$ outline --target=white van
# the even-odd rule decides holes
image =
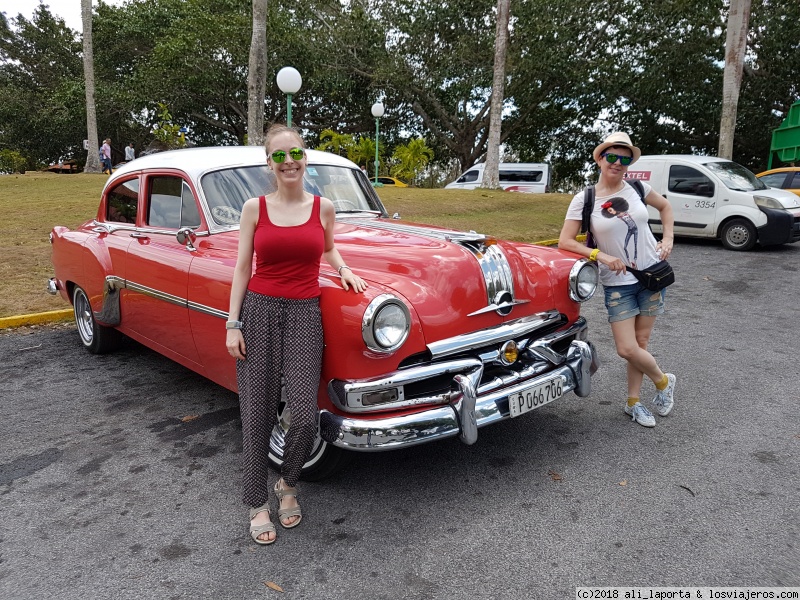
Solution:
[[[746,168],[734,162],[716,157],[685,155],[651,155],[642,157],[629,168],[625,178],[645,181],[670,202],[673,208],[675,223],[675,236],[718,238],[726,248],[733,250],[750,250],[757,242],[764,246],[797,242],[800,238],[800,197],[787,191],[768,187]],[[652,229],[657,233],[662,232],[659,214],[653,207],[648,207]]]
[[[546,163],[499,163],[499,183],[501,188],[506,191],[513,191],[531,193],[546,193],[550,191],[550,165]],[[444,189],[474,189],[480,187],[484,178],[485,163],[480,163],[470,168],[453,182],[446,185]]]

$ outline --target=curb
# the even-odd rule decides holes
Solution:
[[[64,309],[62,310],[50,311],[46,312],[0,318],[0,329],[12,328],[29,325],[68,321],[73,318],[73,313],[72,309]],[[535,242],[532,244],[547,246],[557,246],[558,240],[546,240]],[[581,236],[578,236],[579,241]]]
[[[71,320],[73,317],[73,313],[72,309],[65,309],[61,310],[51,311],[46,312],[0,318],[0,329],[11,328],[29,325],[51,323]]]

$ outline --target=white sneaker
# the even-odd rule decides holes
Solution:
[[[676,383],[676,376],[670,373],[666,373],[668,380],[668,385],[664,390],[658,391],[652,402],[656,407],[656,412],[661,416],[667,416],[673,408],[674,404],[674,391]]]
[[[633,406],[625,405],[625,413],[631,416],[634,421],[643,426],[648,427],[654,427],[656,424],[656,420],[650,411],[640,402],[636,402]]]

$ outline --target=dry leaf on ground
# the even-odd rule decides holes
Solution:
[[[268,582],[264,582],[264,585],[273,590],[283,593],[284,591],[280,586],[275,583],[271,581],[266,581]]]
[[[548,474],[551,478],[552,481],[561,481],[562,479],[562,475],[552,470],[548,470]]]
[[[194,420],[198,418],[199,418],[200,415],[189,415],[182,418],[181,419],[182,422],[186,422]]]

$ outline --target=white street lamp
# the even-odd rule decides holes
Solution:
[[[380,102],[376,102],[371,109],[372,114],[376,121],[376,138],[375,143],[376,147],[375,166],[375,185],[378,185],[379,155],[379,120],[384,114],[384,105]]]
[[[276,81],[279,88],[283,93],[287,95],[287,126],[291,128],[292,95],[298,92],[302,84],[302,78],[299,72],[294,67],[283,67],[277,74]]]

